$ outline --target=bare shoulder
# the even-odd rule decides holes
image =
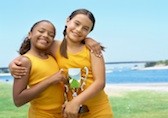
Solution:
[[[53,52],[57,52],[56,51],[60,45],[61,43],[61,41],[55,40],[54,41],[51,47],[51,51],[53,54]]]
[[[58,40],[55,40],[55,44],[58,48],[60,46],[62,41]]]
[[[92,53],[90,53],[91,55],[91,62],[93,67],[101,67],[105,65],[105,63],[103,55],[100,57],[99,57]]]
[[[96,56],[94,53],[90,53],[92,59],[95,60],[104,61],[104,58],[102,53],[101,57]]]
[[[19,60],[22,64],[22,65],[27,67],[31,65],[31,62],[29,58],[25,56],[21,55],[19,58]]]

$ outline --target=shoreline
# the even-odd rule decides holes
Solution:
[[[168,69],[168,66],[152,66],[154,67],[148,67],[140,68],[137,70],[161,70]]]
[[[105,88],[104,89],[108,96],[123,96],[121,95],[128,92],[139,91],[144,91],[148,90],[146,91],[162,92],[168,92],[168,83],[129,83],[127,84],[106,84]]]
[[[112,96],[121,96],[126,93],[130,92],[139,91],[146,91],[161,92],[168,92],[168,82],[163,82],[165,83],[124,83],[120,84],[122,83],[118,84],[114,83],[110,84],[107,83],[104,89],[104,90],[109,97]],[[12,81],[0,81],[0,84],[8,84],[12,85]]]

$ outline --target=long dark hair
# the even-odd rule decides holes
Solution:
[[[27,37],[29,36],[25,37],[22,43],[18,52],[22,55],[26,53],[26,52],[30,50],[31,46],[30,39]],[[37,22],[31,27],[30,32],[34,31],[33,30],[39,23],[44,22],[50,23],[53,27],[54,29],[54,36],[56,32],[55,26],[49,21],[47,20],[41,20]]]
[[[93,14],[89,11],[86,9],[78,9],[74,11],[73,11],[69,17],[68,17],[70,21],[73,17],[74,17],[79,14],[83,14],[88,16],[91,21],[92,21],[93,25],[90,31],[91,32],[94,28],[95,22],[95,18]],[[67,53],[67,43],[66,38],[65,40],[67,26],[65,26],[65,28],[63,32],[64,38],[61,44],[60,49],[60,53],[63,57],[68,58]]]

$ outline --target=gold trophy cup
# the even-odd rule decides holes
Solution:
[[[86,67],[83,68],[85,72],[85,77],[82,77],[81,74],[82,69],[80,68],[69,68],[68,71],[69,80],[68,84],[63,85],[65,86],[65,94],[64,92],[65,100],[68,101],[69,101],[69,93],[68,95],[69,91],[71,93],[70,96],[71,94],[70,98],[72,98],[72,99],[77,96],[79,91],[82,91],[80,92],[84,91],[85,81],[87,79],[88,73],[88,68]],[[80,105],[80,108],[78,113],[84,113],[89,112],[89,110],[87,106],[85,105]]]

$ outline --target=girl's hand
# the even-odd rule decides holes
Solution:
[[[63,69],[60,69],[59,71],[48,78],[47,81],[49,81],[50,84],[55,84],[61,82],[61,83],[65,83],[67,80],[67,78],[65,77]]]
[[[101,57],[102,56],[102,52],[100,51],[102,51],[102,47],[101,47],[100,43],[99,43],[91,38],[86,38],[85,40],[85,44],[90,50],[92,52],[98,57]]]
[[[72,100],[73,101],[66,102],[63,106],[63,114],[65,118],[78,118],[78,113],[80,106],[81,105],[79,105]]]
[[[10,72],[13,77],[19,79],[23,76],[26,75],[27,69],[26,67],[22,67],[22,63],[20,61],[21,56],[20,58],[20,56],[18,57],[11,62],[10,61],[9,68]]]

